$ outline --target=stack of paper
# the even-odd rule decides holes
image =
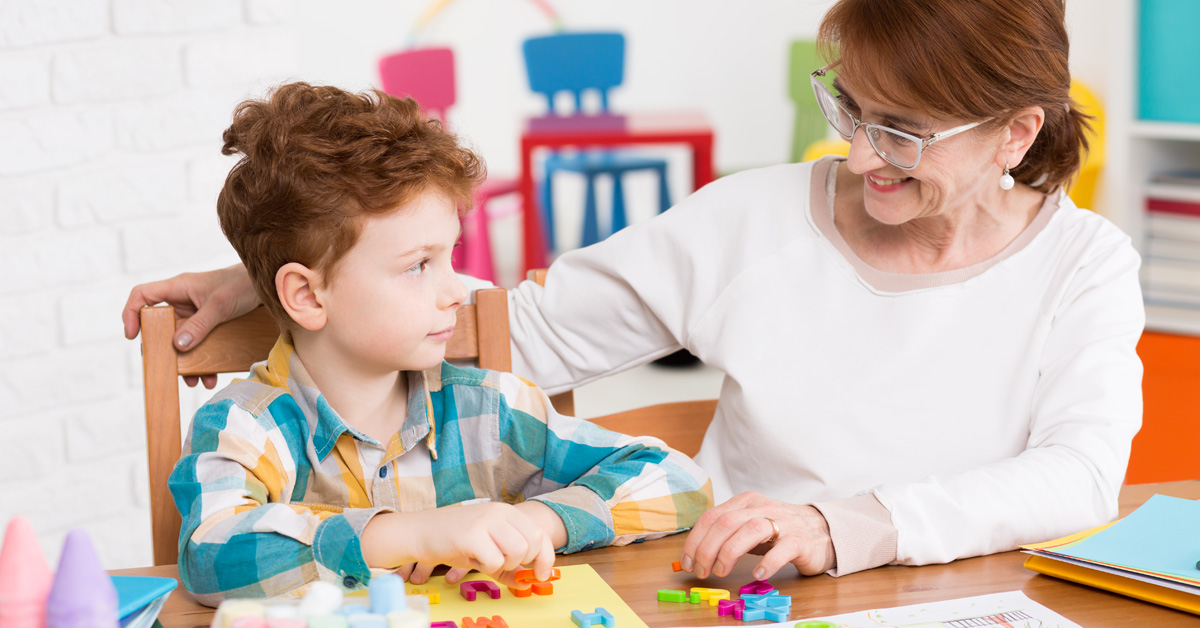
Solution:
[[[171,592],[177,586],[177,581],[172,578],[128,576],[111,576],[118,595],[118,610],[121,628],[148,628],[153,625]]]
[[[1156,495],[1121,521],[1056,540],[1023,547],[1031,556],[1025,563],[1026,567],[1041,573],[1108,590],[1180,610],[1200,614],[1200,502],[1161,495]]]

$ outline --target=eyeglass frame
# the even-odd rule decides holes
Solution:
[[[837,66],[840,62],[835,62],[813,71],[810,75],[810,81],[818,106],[826,120],[835,131],[847,141],[851,141],[854,135],[861,126],[866,129],[868,142],[879,157],[894,166],[903,170],[912,170],[917,167],[925,150],[938,141],[967,131],[992,120],[993,118],[961,125],[941,132],[931,134],[924,138],[886,126],[862,121],[851,113],[841,101],[818,79],[825,76],[829,70]],[[871,127],[876,127],[882,130],[921,143],[916,158],[911,166],[903,166],[894,162],[881,152],[870,135]],[[822,90],[830,96],[834,102],[855,124],[849,135],[844,134],[830,118],[822,104],[816,89]]]

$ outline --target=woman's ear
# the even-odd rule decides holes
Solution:
[[[300,327],[310,331],[322,330],[328,320],[322,293],[322,284],[319,273],[297,262],[289,262],[281,267],[276,273],[275,284],[279,299],[285,311]]]
[[[1001,168],[1015,168],[1019,165],[1039,134],[1045,120],[1045,113],[1041,106],[1030,106],[1020,111],[1007,126],[1005,130],[1004,139],[996,158],[996,165]]]

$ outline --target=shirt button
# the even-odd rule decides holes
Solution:
[[[355,577],[351,576],[346,576],[343,580],[343,584],[345,588],[350,589],[357,587],[358,581]]]
[[[388,472],[387,470],[387,466],[385,465],[380,468],[378,473],[380,478],[386,478]]]
[[[585,544],[582,548],[584,551],[592,549],[594,545],[594,543],[589,541],[589,542]]]

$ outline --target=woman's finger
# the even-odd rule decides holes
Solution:
[[[742,523],[726,540],[719,549],[712,570],[712,575],[719,577],[726,577],[733,569],[739,559],[755,548],[767,542],[773,534],[774,528],[765,516],[758,515],[747,518]]]
[[[752,502],[758,502],[761,496],[752,492],[739,494],[723,503],[703,513],[686,538],[680,561],[682,570],[695,573],[695,564],[696,552],[709,536],[712,529],[716,522],[729,513],[739,511],[751,506]]]
[[[754,514],[749,511],[740,510],[727,512],[719,517],[710,527],[707,533],[696,548],[692,556],[694,560],[693,573],[696,577],[705,578],[716,573],[726,573],[734,565],[720,563],[718,559],[722,549],[730,540]]]

